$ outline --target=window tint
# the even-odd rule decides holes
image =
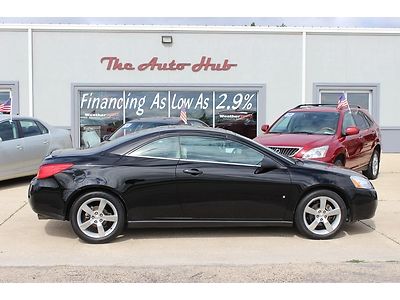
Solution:
[[[364,130],[368,128],[369,126],[366,120],[360,112],[355,112],[357,113],[353,113],[355,121],[357,126],[360,130]]]
[[[179,159],[180,155],[179,150],[179,137],[166,137],[168,138],[163,138],[149,143],[131,153],[130,152],[130,156],[142,156],[160,158],[170,158]]]
[[[4,121],[0,123],[0,138],[4,141],[15,139],[18,137],[18,132],[16,124],[13,120],[12,122],[6,121]]]
[[[41,123],[38,121],[36,121],[36,123],[38,126],[42,134],[46,134],[48,133],[48,129]]]
[[[20,120],[20,124],[22,129],[23,136],[26,137],[38,135],[41,135],[42,133],[35,121],[31,120]]]
[[[357,126],[354,120],[353,115],[353,114],[348,111],[347,111],[344,116],[342,128],[342,132],[344,133],[347,128],[350,127],[355,127]]]
[[[262,160],[264,155],[253,149],[241,143],[222,138],[195,136],[181,136],[180,140],[181,146],[181,158],[183,159],[204,161],[232,163],[258,165]]]
[[[374,123],[374,122],[368,115],[363,112],[360,112],[364,117],[366,120],[370,128]]]

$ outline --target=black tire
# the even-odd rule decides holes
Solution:
[[[70,219],[71,225],[74,231],[79,238],[86,242],[95,244],[102,243],[106,243],[114,239],[121,234],[125,226],[126,220],[125,213],[125,209],[120,200],[111,194],[104,192],[89,192],[79,197],[73,204],[70,211]],[[102,210],[100,205],[104,205]]]
[[[338,157],[337,157],[334,162],[334,165],[340,167],[344,167],[344,162],[342,158]]]
[[[376,149],[375,149],[369,161],[367,170],[363,171],[363,173],[368,179],[373,180],[377,178],[379,174],[380,162],[380,154],[378,150]],[[377,165],[374,164],[377,163]]]
[[[341,197],[335,192],[328,190],[318,190],[308,194],[300,200],[295,213],[295,223],[296,227],[301,234],[312,239],[329,239],[336,235],[338,231],[340,231],[347,216],[347,211],[345,203]],[[308,207],[316,213],[314,215],[305,211]],[[325,208],[323,211],[321,205],[325,199],[326,203]],[[325,222],[328,222],[332,226],[328,228]],[[316,227],[311,230],[315,221]],[[333,213],[337,213],[337,215],[329,215]]]

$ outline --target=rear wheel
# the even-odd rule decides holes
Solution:
[[[123,230],[125,223],[125,210],[119,199],[112,195],[104,192],[90,192],[79,197],[74,203],[71,208],[70,219],[72,227],[77,236],[83,240],[90,243],[106,243],[117,237]]]
[[[363,171],[363,173],[367,178],[372,180],[377,178],[379,173],[380,159],[380,155],[378,150],[376,149],[375,149],[370,159],[367,170]]]
[[[306,196],[299,202],[295,215],[295,223],[297,228],[301,234],[312,239],[327,239],[333,237],[341,228],[346,218],[346,206],[342,198],[337,194],[328,190],[319,190],[311,193]]]

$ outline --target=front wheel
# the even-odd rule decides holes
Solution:
[[[334,236],[341,228],[346,218],[346,206],[342,198],[334,192],[327,190],[318,190],[306,195],[299,203],[295,215],[295,223],[297,228],[301,234],[312,239],[328,239]]]
[[[125,211],[124,207],[116,197],[108,193],[102,192],[90,192],[78,198],[71,207],[70,220],[72,227],[77,236],[88,243],[106,243],[117,237],[122,231],[125,225]]]
[[[375,149],[370,159],[367,170],[363,171],[363,173],[367,178],[372,180],[377,178],[379,173],[380,159],[379,151]]]

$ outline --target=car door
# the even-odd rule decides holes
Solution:
[[[348,168],[357,168],[362,162],[361,158],[363,147],[363,143],[361,137],[360,139],[360,134],[350,135],[345,135],[346,128],[353,127],[357,127],[357,126],[353,117],[354,113],[346,111],[343,118],[342,129],[342,133],[343,135],[341,139],[343,144],[346,149],[347,154],[345,166]]]
[[[376,144],[377,137],[377,133],[375,128],[373,127],[373,123],[361,110],[357,113],[360,114],[363,118],[365,122],[366,129],[363,131],[364,145],[363,149],[364,149],[365,154],[363,158],[363,165],[367,165],[369,162]]]
[[[19,121],[23,138],[25,143],[25,153],[26,165],[29,170],[36,170],[39,166],[46,155],[48,154],[49,150],[50,137],[48,132],[42,132],[38,125],[34,120],[28,119],[21,119]]]
[[[176,219],[182,216],[180,203],[177,197],[175,179],[176,167],[179,160],[179,141],[177,136],[169,136],[164,138],[152,140],[137,148],[122,157],[118,163],[118,170],[123,173],[124,183],[123,183],[125,191],[123,197],[128,203],[128,220],[155,220]]]
[[[291,192],[290,178],[286,168],[276,169],[260,174],[255,173],[264,157],[264,154],[243,143],[222,137],[215,137],[199,135],[182,135],[180,139],[181,157],[176,171],[178,196],[181,202],[184,217],[188,219],[217,220],[283,220],[288,197]]]
[[[373,143],[374,138],[372,136],[372,142],[371,140],[371,136],[369,130],[369,125],[366,120],[362,113],[363,112],[357,111],[353,113],[355,122],[357,126],[360,130],[359,135],[360,142],[362,143],[362,149],[360,155],[359,162],[359,166],[363,166],[368,164],[372,153],[371,147]]]
[[[26,170],[24,159],[24,141],[20,138],[16,121],[5,120],[0,123],[0,179],[10,178],[17,177],[22,174],[23,175],[25,174]]]

